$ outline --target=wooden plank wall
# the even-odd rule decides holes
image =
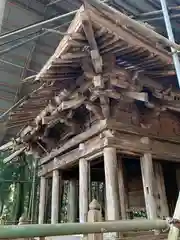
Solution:
[[[117,104],[115,105],[111,104],[111,109],[112,119],[115,119],[120,122],[125,123],[130,125],[139,126],[143,128],[148,128],[152,134],[166,138],[167,137],[180,136],[180,122],[178,118],[175,114],[172,113],[167,111],[163,112],[159,112],[155,110],[151,110],[143,107],[142,111],[137,107],[135,103],[121,101]]]

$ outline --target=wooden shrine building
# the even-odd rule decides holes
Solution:
[[[54,54],[36,77],[35,82],[40,86],[30,94],[27,100],[11,113],[9,123],[9,128],[18,122],[20,126],[27,125],[17,134],[14,156],[22,152],[31,153],[39,159],[40,192],[39,213],[39,223],[45,222],[45,217],[50,210],[51,223],[58,223],[59,217],[60,205],[64,180],[69,181],[69,221],[87,222],[88,206],[92,199],[91,190],[93,182],[102,184],[104,194],[99,195],[105,219],[114,220],[131,218],[134,211],[145,210],[149,219],[162,218],[173,214],[180,184],[180,90],[178,93],[176,74],[173,66],[169,43],[166,38],[156,33],[152,28],[134,20],[119,12],[104,4],[100,7],[91,0],[79,10],[56,50]],[[51,209],[46,206],[50,195]]]

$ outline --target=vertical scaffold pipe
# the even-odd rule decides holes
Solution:
[[[175,41],[174,37],[171,23],[168,11],[168,9],[167,5],[166,0],[160,0],[163,14],[165,23],[166,29],[168,36],[169,40],[174,43],[175,43]],[[175,49],[171,47],[171,51],[173,55],[171,56],[173,56],[173,60],[176,72],[178,83],[180,87],[180,63],[177,51],[175,51]]]

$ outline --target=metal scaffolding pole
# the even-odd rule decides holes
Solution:
[[[175,43],[175,41],[173,33],[171,24],[169,15],[168,10],[167,3],[166,5],[166,0],[160,0],[163,13],[165,24],[169,40],[174,43]],[[179,85],[180,87],[180,63],[177,51],[172,47],[171,48],[171,52],[173,53],[172,57],[173,55],[173,60],[176,72]]]
[[[57,0],[53,1],[46,5],[49,6],[50,6],[58,3],[62,1],[63,0]]]
[[[32,37],[33,38],[30,38],[26,40],[19,42],[21,43],[16,44],[9,48],[3,49],[5,50],[0,51],[0,56],[1,56],[6,53],[10,52],[10,51],[22,46],[25,44],[26,44],[42,36],[46,34],[48,32],[44,32],[42,33],[37,35]]]
[[[41,33],[38,34],[34,36],[33,37],[26,40],[20,42],[16,44],[9,48],[3,49],[5,50],[0,51],[0,56],[11,51],[24,45],[30,42],[50,33],[54,33],[58,34],[57,33],[62,35],[66,35],[66,34],[61,32],[57,30],[54,29],[58,29],[64,26],[65,25],[69,24],[71,22],[68,22],[64,24],[58,26],[53,29],[42,29]],[[0,61],[2,61],[1,58]],[[13,65],[10,63],[9,63],[9,64]],[[28,67],[27,70],[29,70]],[[32,71],[31,69],[30,71]]]
[[[0,40],[4,39],[13,35],[21,33],[25,31],[30,30],[34,28],[39,27],[52,22],[65,18],[69,16],[71,16],[75,14],[76,14],[77,10],[74,10],[74,11],[58,16],[54,17],[50,19],[48,19],[44,21],[39,22],[25,27],[21,28],[11,32],[3,34],[4,35],[0,35]]]
[[[1,33],[3,23],[4,13],[6,4],[6,0],[1,0],[0,3],[0,31]]]
[[[162,10],[151,11],[153,12],[148,12],[137,15],[138,20],[139,19],[149,17],[153,17],[153,18],[157,16],[158,15],[162,15],[163,14],[163,10],[161,9]],[[171,11],[172,14],[172,11],[179,10],[180,10],[180,6],[174,6],[172,7],[168,7],[168,11]]]
[[[129,220],[124,221],[114,221],[104,222],[82,223],[74,223],[52,224],[40,224],[26,225],[10,226],[0,225],[0,239],[4,239],[27,238],[39,237],[58,236],[78,234],[98,233],[115,232],[140,231],[146,231],[155,229],[160,230],[166,229],[169,225],[166,220],[133,220],[135,221]]]

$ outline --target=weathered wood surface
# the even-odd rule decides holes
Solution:
[[[148,129],[142,129],[142,128],[117,122],[113,120],[103,120],[99,123],[94,125],[87,131],[76,136],[67,142],[61,147],[59,149],[55,150],[44,158],[40,160],[40,165],[45,163],[49,161],[53,158],[59,155],[62,155],[64,151],[76,146],[81,143],[86,141],[87,139],[91,138],[106,129],[111,129],[116,132],[114,132],[114,137],[117,138],[117,145],[119,142],[119,149],[124,145],[124,150],[135,149],[135,154],[136,153],[147,151],[153,146],[154,151],[156,155],[160,157],[162,152],[162,157],[167,154],[168,154],[165,158],[166,160],[169,156],[170,160],[172,156],[173,160],[175,157],[178,161],[178,156],[179,152],[177,143],[179,143],[179,138],[167,138],[167,141],[160,137],[152,134]],[[143,144],[143,141],[147,138],[140,138],[148,136],[154,140],[152,141],[147,140],[151,143],[149,145]],[[121,142],[121,138],[123,141],[123,136],[127,141],[126,143]],[[156,150],[157,148],[160,154],[158,154]],[[77,153],[80,157],[81,152]],[[130,144],[128,148],[128,140]],[[85,145],[85,149],[89,148]],[[73,153],[77,152],[75,149]],[[75,160],[71,159],[70,162]],[[77,154],[73,155],[77,157]],[[65,163],[68,160],[64,160]],[[94,144],[92,142],[91,146]],[[158,147],[159,145],[160,149],[159,150]],[[107,140],[113,142],[110,140],[114,139]],[[118,137],[120,137],[119,139],[118,141]],[[157,147],[156,143],[158,144]],[[78,158],[73,157],[76,159]],[[137,145],[137,149],[134,148],[136,148]]]
[[[137,155],[137,156],[143,153],[151,153],[153,157],[153,158],[166,160],[175,161],[179,162],[180,151],[179,146],[178,144],[164,141],[164,142],[159,140],[155,140],[151,138],[145,137],[141,137],[136,135],[126,134],[118,134],[118,136],[112,137],[107,137],[106,140],[106,145],[117,148],[119,151],[120,149],[122,153],[124,153],[132,155]]]
[[[122,156],[118,157],[118,163],[117,161],[118,171],[118,182],[119,196],[121,217],[122,221],[123,220],[127,219],[128,200],[127,191],[127,186],[125,184],[125,179],[124,170],[123,161],[121,157]]]
[[[98,11],[90,5],[86,5],[85,9],[81,7],[63,39],[53,55],[35,79],[44,82],[42,86],[36,91],[30,94],[30,99],[20,105],[18,109],[11,114],[11,126],[22,124],[22,126],[28,122],[29,125],[20,132],[20,142],[25,143],[27,147],[33,152],[43,156],[54,148],[52,141],[56,145],[83,131],[86,124],[90,124],[91,115],[97,119],[110,118],[112,113],[111,102],[115,101],[116,105],[123,101],[127,102],[142,101],[146,109],[148,109],[159,112],[166,111],[179,111],[178,94],[172,92],[172,88],[164,89],[163,81],[156,81],[157,77],[164,75],[166,77],[174,71],[169,63],[171,63],[172,59],[168,51],[159,45],[154,46],[152,39],[147,40],[145,36],[121,25],[117,18],[117,25],[107,11]],[[130,56],[131,62],[127,60],[129,65],[128,69],[125,69],[126,65],[123,66],[121,60],[116,60],[116,53],[126,56]],[[160,102],[161,107],[154,101],[150,102],[148,93],[143,90],[144,86],[149,88],[154,98]],[[42,164],[57,156],[52,153],[40,163]],[[50,138],[51,133],[55,132],[58,125],[59,134]],[[78,114],[81,115],[81,121],[79,128],[77,123],[80,119],[76,119]],[[66,145],[60,151],[65,151],[72,147]],[[109,65],[109,59],[113,60]],[[94,103],[98,98],[98,104]],[[85,140],[81,140],[75,139],[80,142]],[[136,60],[141,58],[141,62]],[[143,74],[138,72],[143,70]],[[177,134],[172,134],[172,138]],[[121,67],[117,66],[121,63]],[[155,67],[157,71],[153,71]],[[71,146],[75,145],[71,142]],[[42,143],[39,143],[39,138]]]
[[[54,169],[64,169],[69,167],[75,164],[77,164],[77,161],[82,157],[87,159],[88,160],[92,160],[92,159],[102,155],[102,149],[106,146],[105,144],[105,140],[100,138],[98,135],[97,137],[93,138],[82,145],[83,148],[81,149],[77,148],[62,155],[56,158],[54,162],[52,161],[46,164],[41,166],[41,170],[39,171],[39,175],[45,175],[50,172]]]
[[[125,133],[147,137],[148,137],[159,140],[177,143],[177,144],[180,143],[180,139],[179,136],[172,135],[171,137],[164,137],[157,135],[157,131],[155,134],[153,131],[153,129],[144,128],[130,124],[127,124],[114,119],[109,119],[105,121],[107,122],[106,123],[107,129],[114,130]]]
[[[107,210],[107,220],[119,220],[120,218],[120,208],[119,197],[118,182],[117,163],[117,156],[116,149],[111,147],[112,148],[106,147],[103,152],[104,154],[104,162],[105,180],[106,196],[107,206],[106,204]]]
[[[121,39],[122,40],[126,41],[129,45],[133,46],[135,45],[146,49],[150,52],[152,52],[160,57],[164,60],[168,62],[168,63],[172,61],[166,52],[158,49],[156,49],[145,42],[143,42],[136,37],[138,35],[134,36],[132,34],[121,27],[119,27],[115,24],[109,21],[103,17],[99,16],[97,16],[97,11],[93,9],[94,10],[90,12],[90,15],[94,22],[101,27],[104,27],[108,29],[111,29],[111,31],[118,35]],[[102,53],[102,51],[99,52]]]
[[[78,201],[77,197],[78,199],[77,190],[77,183],[76,179],[72,179],[72,177],[69,181],[68,198],[68,222],[76,222],[77,216],[77,205]]]
[[[46,195],[46,178],[42,176],[40,179],[40,192],[39,207],[39,213],[38,224],[43,224],[44,222],[45,207]]]
[[[44,175],[50,172],[55,169],[60,169],[67,168],[77,163],[77,161],[82,157],[87,159],[92,160],[101,155],[103,148],[107,146],[114,147],[119,151],[123,153],[138,156],[140,156],[145,153],[151,153],[154,159],[161,159],[171,161],[175,161],[179,162],[180,150],[179,145],[174,142],[163,141],[159,140],[155,140],[151,138],[139,136],[140,135],[134,134],[135,135],[130,134],[120,133],[114,132],[113,135],[107,136],[107,134],[103,132],[102,136],[97,135],[97,136],[87,141],[80,145],[80,149],[79,147],[57,157],[55,162],[51,161],[48,163],[41,166],[41,170],[39,171],[39,175]]]
[[[153,161],[154,169],[154,173],[156,185],[157,190],[156,195],[157,210],[159,210],[158,213],[158,217],[162,218],[162,219],[167,217],[169,216],[169,212],[167,199],[165,186],[164,175],[163,176],[162,162]]]
[[[68,141],[62,146],[57,150],[53,150],[50,154],[40,160],[40,164],[43,164],[49,161],[55,157],[56,157],[61,154],[65,151],[69,149],[70,148],[74,147],[98,134],[104,130],[105,130],[107,126],[106,124],[106,120],[103,120],[98,123],[94,125],[88,130],[74,137],[70,140]]]
[[[60,175],[59,170],[55,170],[53,171],[52,182],[52,191],[51,208],[51,223],[54,224],[58,223],[60,204],[59,198],[60,194]]]
[[[156,203],[155,194],[156,188],[154,178],[153,164],[152,155],[149,153],[147,153],[142,156],[140,161],[141,165],[142,178],[144,191],[144,196],[145,200],[146,208],[148,219],[155,219],[157,218]]]
[[[93,199],[93,200],[89,205],[88,218],[88,222],[102,222],[102,218],[101,207],[99,203],[98,204],[97,200]],[[94,233],[96,234],[88,234],[88,238],[86,239],[91,240],[103,240],[103,236],[102,232],[101,234]]]
[[[89,196],[88,197],[89,190],[89,173],[90,175],[89,168],[89,162],[83,158],[79,160],[79,219],[80,223],[88,222],[87,221],[88,214]]]

